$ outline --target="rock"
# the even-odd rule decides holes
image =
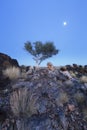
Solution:
[[[85,89],[87,90],[87,83],[83,84],[85,85]]]
[[[2,124],[5,124],[7,120],[5,119],[9,119],[9,125],[8,129],[10,130],[14,130],[14,126],[16,130],[87,130],[87,123],[86,116],[84,116],[87,112],[86,110],[87,106],[87,91],[86,87],[87,87],[86,83],[82,83],[77,80],[68,80],[67,77],[60,73],[60,70],[55,68],[51,70],[47,68],[39,68],[30,72],[30,67],[29,70],[24,72],[22,72],[26,74],[25,78],[21,77],[14,82],[8,82],[8,85],[5,84],[3,89],[0,90],[0,104],[1,116],[2,114],[1,118],[1,127],[3,126]],[[74,73],[73,69],[74,69],[72,66],[72,70]],[[25,69],[26,71],[26,66]],[[12,121],[13,118],[13,123]]]
[[[0,90],[3,90],[7,88],[7,87],[10,83],[11,82],[9,78],[7,77],[1,76],[0,79]]]
[[[63,83],[67,86],[65,87],[72,87],[74,84],[75,83],[71,80],[67,80]]]
[[[72,66],[71,65],[67,65],[65,66],[68,71],[71,71],[72,70]]]
[[[72,104],[68,104],[67,108],[69,112],[70,110],[71,112],[75,110],[75,106]]]
[[[10,85],[10,81],[11,82],[9,78],[3,75],[3,70],[5,70],[7,68],[12,66],[19,67],[19,65],[16,59],[13,59],[9,56],[5,54],[1,53],[0,54],[0,90],[5,88],[9,83]]]
[[[7,117],[7,115],[5,111],[1,110],[0,111],[0,122],[3,122]]]
[[[79,66],[77,64],[73,64],[73,67],[76,68]]]
[[[4,69],[8,67],[13,66],[19,67],[19,65],[16,59],[13,59],[9,56],[3,53],[0,53],[0,67],[4,68]]]
[[[52,63],[50,62],[47,63],[47,68],[50,70],[54,70],[54,67]]]
[[[87,70],[87,65],[86,66],[85,64],[84,69]]]
[[[10,99],[11,84],[11,80],[7,77],[3,75],[3,70],[4,70],[8,67],[12,66],[19,67],[19,65],[16,59],[13,59],[9,56],[5,54],[1,53],[0,54],[0,123],[4,121],[8,116],[8,114],[9,116],[11,112],[9,99]]]
[[[81,91],[80,89],[82,85],[77,82],[73,81],[68,81],[66,77],[65,80],[66,81],[62,81],[63,78],[61,77],[64,76],[60,74],[59,70],[53,70],[43,69],[39,69],[31,74],[31,75],[28,75],[27,80],[23,81],[19,80],[13,86],[13,90],[14,90],[11,95],[11,107],[14,114],[17,119],[17,126],[19,129],[20,130],[25,130],[23,129],[32,130],[55,130],[66,130],[71,129],[76,130],[82,130],[84,126],[87,127],[87,125],[84,121],[82,116],[81,115],[82,113],[78,111],[79,108],[77,107],[80,107],[78,103],[76,98],[74,98],[74,94],[79,91]],[[75,120],[78,123],[76,124],[75,125]],[[86,100],[86,98],[84,95],[84,99]],[[80,92],[82,93],[86,94],[84,92]],[[67,107],[67,111],[66,113],[66,109]],[[81,116],[81,118],[79,117],[77,116]],[[56,78],[56,79],[54,78],[55,76]],[[81,125],[78,124],[81,123]],[[66,87],[69,86],[71,87]],[[16,99],[16,104],[15,102]]]

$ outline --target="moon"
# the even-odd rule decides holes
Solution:
[[[63,26],[67,26],[67,22],[65,20],[63,23]]]

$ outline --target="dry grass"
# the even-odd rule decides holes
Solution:
[[[3,71],[3,75],[7,76],[8,77],[12,80],[16,79],[20,77],[20,69],[17,67],[11,67],[7,68],[7,69]]]
[[[63,105],[63,104],[68,102],[69,100],[67,93],[63,92],[62,91],[56,99],[56,104],[59,106]]]
[[[83,109],[83,116],[86,121],[87,121],[87,107]]]
[[[87,76],[82,76],[80,79],[81,82],[83,83],[87,83]]]
[[[79,103],[83,104],[85,100],[85,97],[83,93],[79,92],[77,92],[74,96],[74,97],[78,103]]]
[[[27,78],[27,74],[25,72],[21,72],[21,78],[22,78],[26,79]]]
[[[37,114],[37,109],[36,111],[35,104],[37,99],[32,95],[30,94],[28,89],[26,88],[21,88],[17,90],[12,93],[10,97],[10,104],[13,112],[16,117],[22,117],[20,116],[25,117],[29,117],[34,114]]]
[[[76,78],[76,73],[73,73],[73,71],[70,71],[71,76],[74,78]]]

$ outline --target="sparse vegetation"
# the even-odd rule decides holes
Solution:
[[[80,79],[81,82],[83,83],[87,83],[87,76],[82,76]]]
[[[35,105],[36,99],[35,97],[29,94],[28,88],[21,88],[17,90],[12,93],[10,97],[10,104],[13,112],[16,117],[29,117],[33,114],[36,114],[37,113],[36,109],[34,105]]]
[[[69,100],[67,93],[63,92],[62,91],[56,99],[56,102],[58,106],[64,105],[63,104],[68,102]]]
[[[20,77],[20,69],[17,67],[11,67],[7,68],[7,69],[3,71],[3,75],[7,76],[8,77],[12,80],[16,79]]]
[[[76,78],[76,74],[71,71],[70,72],[71,76],[74,78]]]
[[[74,97],[78,103],[84,104],[85,98],[83,93],[79,92],[77,92],[74,96]]]

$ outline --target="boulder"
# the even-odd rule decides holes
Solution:
[[[20,67],[19,66],[19,65],[16,59],[13,59],[9,56],[3,53],[0,53],[0,69],[1,67],[5,69],[6,68],[12,66]]]
[[[9,78],[4,76],[3,74],[3,70],[9,67],[16,66],[14,67],[19,67],[19,65],[16,59],[13,59],[9,56],[3,53],[0,53],[0,91],[1,89],[5,89],[5,87],[10,83],[10,79]]]

